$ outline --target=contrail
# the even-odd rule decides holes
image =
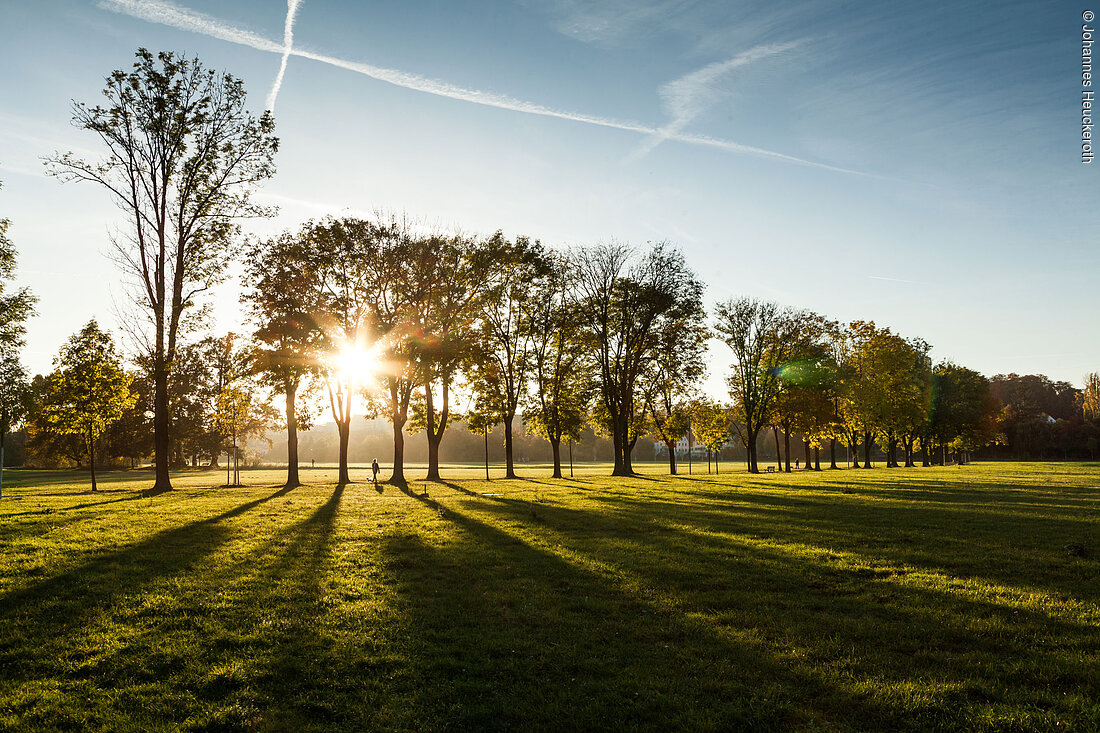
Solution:
[[[291,54],[293,46],[293,26],[297,12],[302,0],[287,0],[287,13],[285,21],[283,51],[279,70],[269,93],[266,104],[266,110],[273,111],[276,99],[281,87],[287,65],[288,59]]]
[[[341,59],[280,44],[250,31],[229,26],[201,13],[177,6],[165,0],[100,0],[98,6],[103,9],[186,31],[198,33],[257,50],[280,54],[284,60],[290,56],[305,58],[348,70],[397,86],[438,96],[506,110],[567,120],[654,136],[665,136],[667,131],[644,124],[557,110],[504,95],[469,89],[410,73]],[[803,159],[784,154],[711,137],[673,132],[664,139],[711,147],[731,152],[763,156],[790,163],[844,173],[865,176],[870,174]],[[288,12],[288,27],[292,26],[292,18]],[[268,99],[273,105],[273,93]],[[282,67],[277,82],[281,81]]]
[[[710,64],[665,84],[658,91],[671,120],[645,142],[631,157],[635,159],[641,158],[664,141],[676,137],[690,123],[713,103],[715,95],[712,85],[731,71],[777,54],[781,54],[797,46],[799,42],[755,46],[727,60]]]

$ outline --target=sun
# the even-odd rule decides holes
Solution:
[[[379,366],[377,349],[368,347],[356,342],[350,342],[345,344],[335,356],[334,365],[342,380],[362,385],[371,381],[376,374]]]

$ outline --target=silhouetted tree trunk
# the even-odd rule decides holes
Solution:
[[[299,460],[297,431],[298,425],[295,400],[297,385],[288,381],[285,385],[286,399],[286,416],[288,436],[287,440],[288,460],[288,470],[285,488],[292,488],[300,485],[298,464]]]
[[[837,469],[838,467],[836,461],[836,438],[832,437],[830,441],[830,469]]]
[[[665,444],[669,451],[669,465],[670,475],[677,475],[677,466],[675,452],[675,444],[671,441],[665,440]]]
[[[779,429],[777,426],[773,426],[773,431],[777,454],[777,470],[781,471],[783,467],[781,449],[779,438]]]
[[[871,455],[873,440],[873,433],[870,431],[865,431],[863,436],[864,444],[864,465],[863,467],[867,469],[872,468],[872,462]]]
[[[789,421],[784,421],[783,433],[784,437],[784,442],[785,472],[791,472],[790,429]]]
[[[506,468],[506,478],[511,479],[517,478],[514,468],[512,425],[515,414],[506,414],[503,419]],[[616,455],[618,459],[619,450],[616,447]],[[618,466],[618,460],[616,460],[616,466]]]
[[[89,461],[91,480],[91,490],[94,492],[98,491],[96,479],[96,471],[94,449],[94,439],[90,433],[88,436],[89,457]]]
[[[338,484],[346,484],[350,483],[350,475],[348,465],[348,453],[350,438],[350,421],[339,421],[337,423],[339,438],[339,471]]]

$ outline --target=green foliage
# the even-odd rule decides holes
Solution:
[[[977,450],[990,442],[995,435],[999,404],[993,396],[988,379],[975,371],[949,362],[945,362],[936,366],[934,373],[934,394],[932,432],[940,443],[968,450]]]
[[[17,259],[15,246],[7,235],[11,220],[0,217],[0,353],[14,353],[24,342],[26,319],[33,315],[37,299],[26,287],[9,293],[9,281],[14,277]]]
[[[31,406],[32,393],[27,374],[16,355],[0,349],[0,441],[9,433],[18,428],[28,413]]]
[[[1100,374],[1092,372],[1085,376],[1085,384],[1082,394],[1082,409],[1084,417],[1089,420],[1095,422],[1100,422]]]
[[[732,422],[730,418],[730,411],[717,403],[704,400],[694,403],[691,412],[691,430],[697,442],[713,451],[720,451],[730,438],[732,429]]]
[[[96,321],[92,320],[68,341],[54,361],[56,371],[45,399],[45,414],[50,423],[60,433],[78,435],[94,441],[136,401],[130,389],[132,380],[123,369],[110,335],[100,330]]]
[[[727,381],[733,402],[734,416],[733,425],[748,450],[750,471],[758,471],[756,456],[757,435],[774,418],[782,385],[780,370],[789,360],[796,342],[795,338],[797,319],[793,312],[774,303],[748,298],[741,298],[717,304],[714,330],[732,351],[734,360]]]
[[[588,353],[590,344],[582,327],[583,319],[576,289],[576,270],[564,255],[549,257],[545,273],[532,284],[532,294],[525,304],[525,314],[530,343],[529,352],[533,391],[528,400],[524,416],[528,431],[545,437],[555,446],[563,440],[578,441],[586,422],[591,401],[596,388],[593,362]]]

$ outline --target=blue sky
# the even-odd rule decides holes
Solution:
[[[986,373],[1039,372],[1079,384],[1085,372],[1099,370],[1096,208],[1097,171],[1079,161],[1081,6],[1065,3],[692,2],[685,0],[521,0],[517,2],[345,2],[306,0],[295,4],[291,52],[277,90],[289,6],[278,2],[119,0],[0,1],[7,36],[0,49],[0,215],[10,218],[22,265],[19,280],[40,295],[39,316],[31,322],[25,361],[33,371],[45,371],[61,343],[92,315],[112,326],[124,294],[106,251],[119,217],[103,190],[44,177],[40,157],[57,150],[96,151],[93,137],[69,126],[69,100],[96,102],[106,73],[129,66],[137,46],[186,52],[244,79],[257,112],[272,99],[281,143],[277,174],[261,194],[281,207],[280,218],[249,227],[262,235],[329,213],[396,209],[468,232],[527,234],[554,246],[667,239],[679,246],[708,285],[708,302],[749,294],[811,309],[841,320],[867,319],[933,343],[935,359],[948,358]],[[219,328],[235,327],[235,289],[229,285],[217,297]],[[718,394],[727,354],[716,346],[711,390]]]

